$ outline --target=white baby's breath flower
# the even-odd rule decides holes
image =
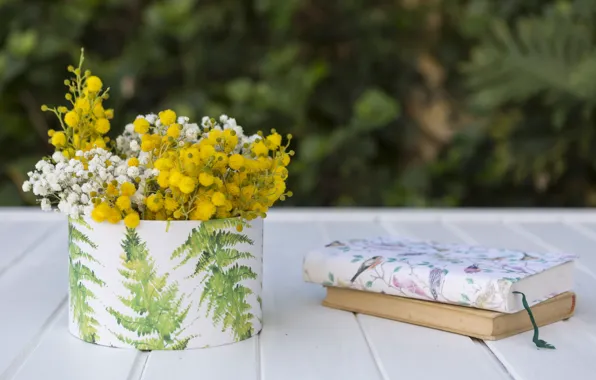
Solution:
[[[130,149],[134,152],[136,152],[140,150],[140,146],[136,140],[132,140],[130,143]]]
[[[117,176],[121,176],[126,175],[128,167],[124,165],[120,165],[115,169],[114,174]]]
[[[80,197],[75,193],[77,192],[73,192],[69,194],[68,193],[67,200],[68,202],[72,204],[73,204],[79,201],[80,199]]]
[[[94,206],[92,205],[88,205],[83,207],[82,213],[87,216],[90,216],[93,210]]]
[[[106,181],[108,178],[108,173],[104,168],[100,168],[98,172],[98,175],[101,180]]]
[[[39,182],[34,182],[32,186],[32,190],[35,195],[41,196],[45,196],[47,193],[47,192],[44,186]]]
[[[146,115],[145,116],[144,118],[152,125],[154,125],[158,119],[158,116],[155,114],[151,113]]]
[[[196,141],[199,133],[189,130],[184,133],[186,134],[184,134],[187,139],[188,140],[192,141]]]
[[[138,159],[140,164],[143,165],[147,165],[150,159],[149,154],[146,152],[142,152],[139,155]]]
[[[197,140],[200,129],[198,125],[194,123],[190,124],[187,124],[183,126],[182,133],[186,138],[187,141],[194,142]]]
[[[133,195],[131,198],[131,202],[135,204],[140,207],[143,207],[144,205],[144,197],[145,199],[143,192],[139,190],[137,190]],[[138,187],[141,188],[141,186]]]
[[[52,158],[55,162],[62,162],[66,161],[66,159],[62,153],[58,151],[57,151],[53,153]]]
[[[71,206],[69,215],[71,218],[78,219],[80,216],[81,211],[82,207],[77,205],[72,205],[74,206]]]
[[[240,137],[244,137],[244,132],[242,127],[240,126],[235,126],[232,128],[236,133],[240,140]]]
[[[41,201],[41,209],[44,211],[49,211],[53,208],[51,208],[51,204],[49,200],[47,198],[43,198]]]
[[[71,205],[66,201],[65,200],[61,200],[58,204],[58,209],[63,213],[68,215],[69,214],[70,214]]]
[[[127,171],[127,175],[130,177],[134,178],[138,176],[139,176],[139,171],[138,167],[128,167]]]
[[[201,124],[203,127],[207,127],[210,126],[210,118],[208,116],[204,116],[202,119]]]

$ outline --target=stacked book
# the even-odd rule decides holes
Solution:
[[[304,281],[326,286],[327,292],[323,305],[334,308],[386,318],[442,330],[485,340],[496,340],[534,329],[534,342],[540,347],[554,348],[538,338],[538,327],[570,318],[575,310],[576,296],[573,290],[573,278],[575,255],[543,252],[532,252],[459,244],[451,244],[386,237],[372,239],[354,239],[334,242],[306,253],[303,264]]]

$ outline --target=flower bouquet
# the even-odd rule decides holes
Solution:
[[[84,341],[103,345],[148,350],[182,349],[220,345],[249,338],[261,330],[262,249],[263,221],[269,206],[292,195],[286,189],[287,167],[294,152],[288,150],[290,134],[285,145],[282,136],[273,130],[266,136],[260,132],[247,137],[234,118],[222,115],[218,118],[203,117],[199,125],[171,110],[137,116],[116,139],[107,138],[114,112],[103,104],[110,98],[101,79],[83,68],[84,56],[82,51],[79,66],[67,68],[72,77],[64,82],[69,89],[65,97],[70,105],[53,108],[42,106],[42,110],[54,113],[59,120],[61,131],[49,130],[49,141],[55,148],[55,153],[39,161],[22,188],[35,194],[43,210],[58,210],[68,216],[69,246],[69,331]]]

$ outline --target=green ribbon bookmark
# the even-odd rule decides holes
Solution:
[[[514,294],[522,294],[522,303],[529,316],[534,330],[533,341],[537,347],[551,349],[555,349],[555,347],[543,340],[539,339],[539,331],[533,315],[531,310],[527,302],[525,294],[518,291],[513,291]]]

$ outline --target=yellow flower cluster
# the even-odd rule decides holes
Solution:
[[[83,163],[88,193],[84,197],[76,195],[73,202],[96,222],[122,223],[133,229],[143,220],[197,220],[204,221],[216,218],[240,217],[248,220],[265,216],[268,209],[276,202],[292,195],[291,191],[286,191],[287,168],[294,152],[288,150],[291,135],[283,142],[282,136],[274,130],[266,136],[261,133],[251,136],[244,136],[241,128],[233,124],[220,125],[215,119],[204,118],[201,126],[186,123],[187,118],[179,118],[173,110],[164,110],[154,117],[137,117],[132,124],[133,129],[118,137],[116,145],[106,135],[110,130],[113,110],[103,108],[103,101],[108,99],[108,90],[103,91],[103,81],[88,70],[82,71],[83,53],[78,66],[67,68],[75,76],[65,81],[68,91],[65,97],[70,103],[69,107],[50,108],[44,105],[41,110],[52,112],[59,118],[62,131],[49,130],[50,142],[64,158],[77,160]],[[126,138],[130,143],[130,149],[123,151],[116,146]]]
[[[92,75],[91,70],[82,71],[82,65],[84,61],[84,55],[82,50],[78,68],[69,65],[68,71],[74,74],[72,78],[65,80],[64,84],[69,88],[64,98],[70,102],[70,107],[63,106],[51,108],[45,105],[41,106],[42,111],[50,111],[58,117],[62,131],[49,130],[50,143],[67,158],[73,158],[77,150],[88,151],[94,148],[106,148],[106,144],[111,140],[105,135],[110,129],[110,121],[113,117],[113,109],[104,109],[103,101],[108,98],[108,89],[102,92],[103,84],[99,77]]]
[[[238,153],[239,139],[234,130],[230,129],[223,130],[214,128],[215,120],[211,119],[209,125],[213,128],[206,127],[197,142],[188,142],[181,134],[181,126],[176,122],[177,118],[176,113],[170,109],[159,113],[159,122],[153,127],[144,117],[137,118],[134,122],[134,129],[141,137],[141,150],[149,155],[148,167],[158,169],[159,175],[147,184],[145,201],[146,207],[142,215],[143,220],[208,220],[214,218],[242,217],[248,220],[261,216],[279,199],[291,196],[291,192],[286,192],[285,181],[288,175],[287,169],[292,151],[287,152],[288,144],[282,146],[282,136],[273,130],[266,138],[259,132],[259,138],[242,146],[244,154]],[[138,158],[129,158],[128,165],[135,166],[139,164]]]
[[[109,221],[111,223],[119,223],[122,219],[124,213],[124,222],[127,227],[133,228],[139,225],[140,219],[139,213],[133,209],[131,199],[136,190],[135,185],[129,182],[124,182],[120,186],[116,180],[113,183],[107,184],[106,189],[103,195],[95,194],[90,194],[94,196],[93,203],[96,205],[91,213],[91,218],[97,222]]]

